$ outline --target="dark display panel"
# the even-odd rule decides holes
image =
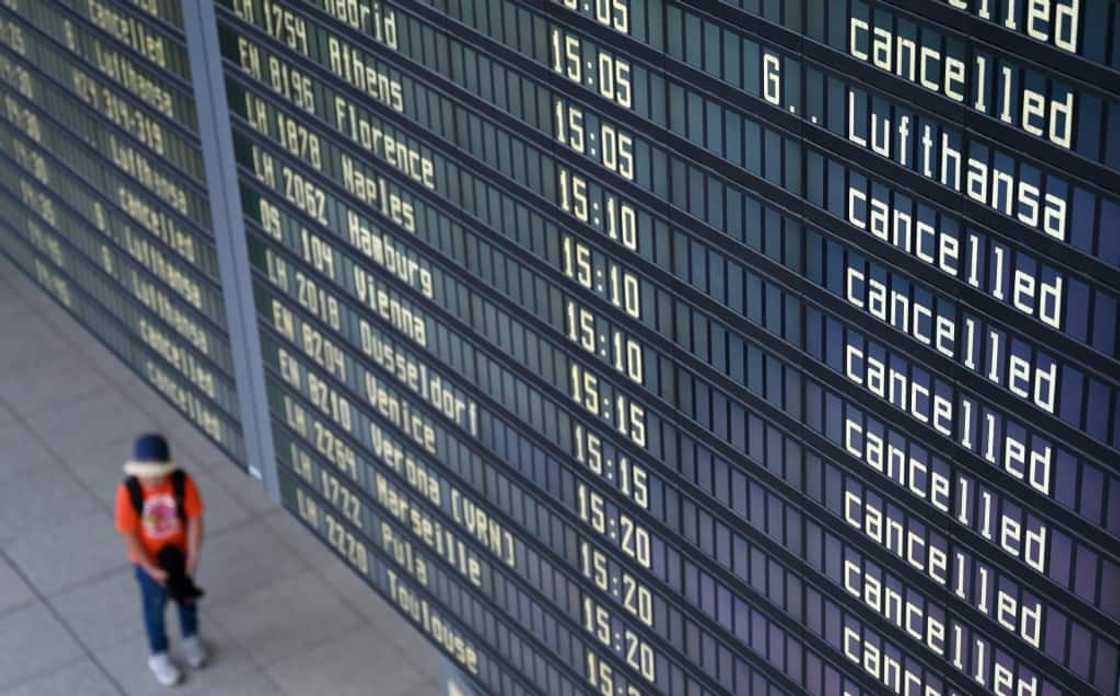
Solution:
[[[1120,5],[1102,0],[424,0],[216,0],[215,46],[220,54],[243,220],[248,266],[266,401],[256,405],[270,427],[280,499],[488,694],[1120,694],[1120,311]],[[68,157],[75,191],[40,185],[16,70],[3,69],[16,110],[1,130],[8,200],[36,211],[36,227],[14,225],[8,251],[60,297],[72,272],[56,263],[43,200],[80,223],[89,173]],[[159,155],[182,177],[193,177],[191,151],[168,136]],[[99,255],[77,234],[71,246],[94,276]],[[218,411],[236,402],[237,389],[206,394]],[[182,229],[190,229],[192,198],[183,198]]]
[[[207,195],[195,104],[180,4],[170,0],[119,3],[91,0],[64,3],[6,0],[0,4],[0,89],[4,103],[0,129],[0,196],[3,200],[6,250],[17,266],[48,287],[69,311],[236,461],[244,462],[237,395]]]
[[[354,513],[335,548],[386,549],[385,532],[369,515],[412,520],[388,538],[435,551],[458,585],[520,626],[539,622],[530,640],[473,643],[476,650],[526,676],[529,691],[547,693],[879,693],[1041,693],[1116,689],[1118,588],[1115,448],[1117,200],[1116,90],[1078,80],[1067,57],[1034,62],[996,41],[969,53],[974,39],[900,3],[450,2],[325,2],[223,2],[219,23],[276,430],[286,476]],[[1085,16],[1056,5],[1048,25],[1061,49],[1075,54]],[[405,552],[394,557],[398,577],[428,586]],[[463,663],[488,692],[506,687]],[[1078,54],[1111,69],[1099,45]],[[1040,9],[1020,18],[1037,38]]]

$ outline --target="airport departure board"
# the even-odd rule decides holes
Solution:
[[[148,383],[170,401],[238,462],[244,459],[228,333],[213,236],[181,10],[177,0],[146,0],[142,2],[2,0],[0,4],[0,200],[3,251]]]
[[[1120,3],[1108,0],[6,0],[0,0],[3,251],[188,414],[437,647],[477,693],[616,696],[1120,694]]]

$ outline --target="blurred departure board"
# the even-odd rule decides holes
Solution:
[[[107,313],[126,336],[154,321],[215,376],[209,395],[172,361],[161,364],[235,433],[237,413],[259,419],[266,437],[245,454],[281,502],[432,641],[480,693],[623,696],[845,694],[1041,696],[1120,692],[1120,3],[1094,0],[206,0],[200,7],[209,79],[192,92],[216,103],[222,147],[209,149],[190,126],[191,92],[170,0],[39,2],[3,2],[4,194],[7,253],[62,302]],[[241,300],[206,270],[210,228],[237,240]],[[235,353],[250,345],[258,388],[234,387],[222,361],[222,336]],[[128,231],[160,248],[181,276],[131,258]],[[180,314],[156,317],[131,282],[140,271]],[[215,215],[203,195],[219,170],[240,210]],[[141,226],[122,188],[175,225],[176,236]],[[153,82],[98,68],[106,45]],[[236,341],[221,332],[224,307],[243,307]],[[201,303],[189,308],[177,278],[197,279]],[[77,65],[97,89],[78,86]]]
[[[5,212],[0,221],[4,251],[137,373],[237,461],[244,459],[229,341],[204,178],[193,91],[179,3],[172,0],[42,2],[38,0],[3,0],[0,6],[0,206]]]

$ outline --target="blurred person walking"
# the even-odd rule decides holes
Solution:
[[[198,599],[203,593],[193,583],[202,544],[204,505],[192,477],[174,464],[168,443],[161,434],[145,434],[136,439],[132,458],[124,465],[126,477],[118,486],[116,496],[116,528],[121,533],[141,591],[143,615],[150,651],[148,665],[158,681],[165,686],[174,686],[182,680],[182,672],[168,654],[169,643],[165,628],[165,610],[169,598],[177,604],[181,632],[183,656],[190,667],[199,668],[206,663],[207,651],[198,633]]]

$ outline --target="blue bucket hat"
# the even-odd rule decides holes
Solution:
[[[152,433],[142,435],[135,441],[133,457],[125,463],[124,468],[125,473],[132,476],[147,477],[156,477],[168,475],[174,470],[175,466],[170,455],[170,448],[165,438],[159,434]]]

